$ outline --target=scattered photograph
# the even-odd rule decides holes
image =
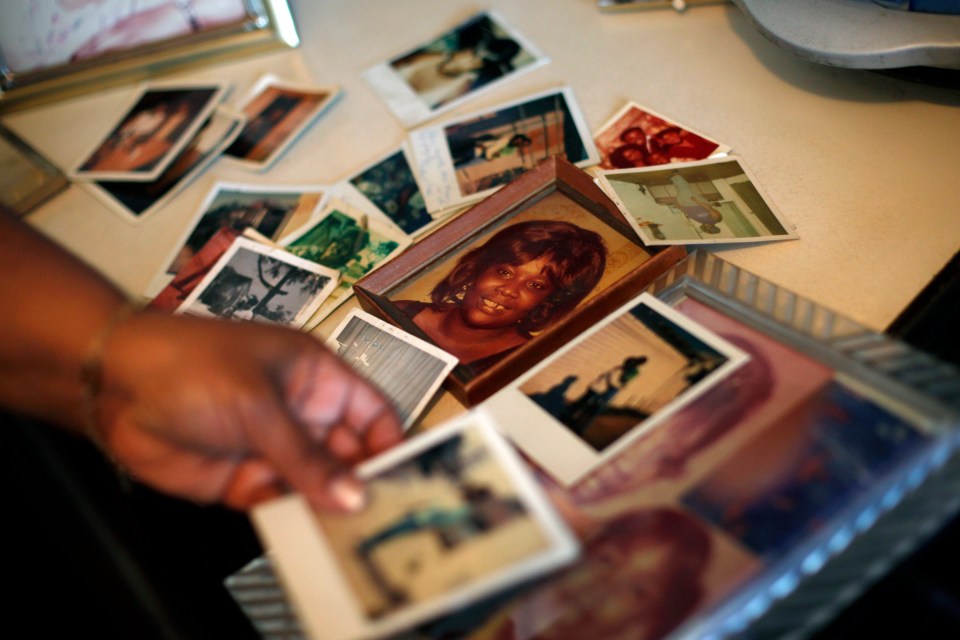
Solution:
[[[415,167],[428,211],[438,211],[479,200],[532,168],[545,158],[559,156],[580,167],[597,164],[599,157],[571,89],[565,88],[543,93],[510,103],[493,110],[410,132],[410,141]]]
[[[407,235],[370,218],[362,212],[338,199],[332,198],[319,219],[286,236],[283,245],[286,250],[300,257],[336,270],[341,274],[339,285],[324,303],[307,325],[308,330],[317,325],[352,295],[352,285],[362,277],[384,263],[407,247],[411,241]]]
[[[411,127],[455,106],[484,90],[545,64],[548,60],[493,12],[484,12],[473,16],[456,27],[401,55],[366,71],[363,77],[405,127]]]
[[[796,239],[797,235],[765,195],[739,159],[733,156],[688,163],[681,163],[658,167],[601,171],[598,177],[601,187],[608,193],[643,240],[646,245],[750,243],[774,240]]]
[[[563,484],[571,485],[602,462],[624,450],[627,445],[720,382],[748,360],[748,354],[646,293],[641,295],[566,346],[488,401],[491,413],[501,421],[505,434]]]
[[[153,182],[103,181],[84,182],[80,183],[127,221],[134,224],[141,222],[163,207],[175,195],[188,185],[214,162],[238,134],[244,121],[242,115],[219,106],[210,119],[167,169]]]
[[[579,546],[512,449],[483,413],[472,412],[444,425],[429,430],[358,468],[368,490],[367,508],[355,514],[311,512],[302,499],[280,499],[256,509],[253,518],[272,547],[278,567],[299,605],[309,633],[322,629],[322,638],[379,637],[403,630],[457,606],[462,606],[573,561]]]
[[[202,317],[214,317],[233,320],[248,320],[301,328],[336,286],[339,276],[338,272],[297,257],[281,249],[272,247],[242,237],[237,239],[178,308],[176,313]]]
[[[576,504],[595,504],[608,500],[651,491],[683,492],[703,474],[706,460],[715,459],[719,451],[735,449],[765,429],[775,429],[796,407],[824,388],[834,376],[834,371],[823,363],[692,297],[686,297],[674,307],[687,317],[712,331],[748,354],[749,360],[735,371],[652,429],[644,433],[615,458],[600,466],[569,491]]]
[[[268,169],[296,140],[334,101],[340,94],[340,87],[320,87],[292,84],[272,75],[267,75],[256,83],[243,103],[241,109],[247,119],[247,123],[233,144],[225,150],[225,155],[244,166],[261,171]]]
[[[600,154],[600,169],[624,169],[700,160],[710,157],[723,155],[731,151],[728,147],[667,119],[636,103],[630,102],[621,109],[596,133],[594,140]]]
[[[78,163],[71,176],[78,180],[105,180],[151,182],[157,180],[195,135],[221,101],[226,89],[224,85],[199,85],[161,86],[148,85],[115,127]]]
[[[154,279],[148,291],[147,297],[154,298],[186,264],[213,236],[220,228],[229,227],[241,232],[250,227],[273,242],[281,239],[285,234],[306,224],[317,211],[321,210],[327,196],[327,188],[314,186],[269,186],[218,182],[213,186],[171,254],[164,262],[162,270]]]
[[[851,499],[875,488],[896,465],[902,464],[924,448],[930,438],[917,425],[886,408],[839,376],[772,429],[765,431],[739,449],[682,497],[683,504],[736,539],[767,561],[778,561],[799,542],[820,530],[842,509],[849,507]]]
[[[456,364],[456,358],[431,344],[407,333],[361,310],[354,309],[340,324],[327,342],[327,346],[365,378],[374,383],[392,402],[406,428],[410,428],[433,399],[444,379]]]
[[[430,228],[435,219],[428,213],[420,188],[405,151],[401,148],[372,164],[347,180],[350,185],[408,235],[415,237],[422,234]]]

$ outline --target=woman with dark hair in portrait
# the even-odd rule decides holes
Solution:
[[[607,251],[599,234],[567,222],[535,220],[514,224],[503,228],[482,245],[464,254],[444,279],[432,289],[429,302],[399,301],[398,306],[439,346],[476,371],[486,369],[513,350],[527,343],[534,335],[574,309],[597,285],[605,269]]]

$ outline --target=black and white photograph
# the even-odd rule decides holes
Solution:
[[[76,166],[70,176],[78,180],[105,180],[151,182],[157,179],[177,157],[179,153],[192,139],[224,97],[226,86],[215,84],[197,85],[147,85],[134,103],[107,134],[101,138]]]
[[[458,25],[423,44],[366,71],[363,77],[405,127],[412,127],[456,106],[485,90],[539,67],[549,61],[534,46],[506,24],[500,16],[492,12],[482,12],[471,17]]]
[[[237,238],[197,287],[177,309],[176,313],[201,317],[214,317],[232,320],[246,320],[301,328],[336,286],[339,278],[339,272],[297,257],[281,249],[275,248],[241,237]]]
[[[284,240],[286,235],[308,223],[325,206],[330,194],[328,187],[313,185],[276,185],[215,182],[176,243],[149,287],[147,297],[155,297],[191,259],[222,228],[230,228],[241,233],[247,229],[252,229],[272,241]]]
[[[487,405],[513,441],[565,485],[570,484],[624,449],[626,445],[727,377],[749,359],[746,353],[645,292],[605,319],[489,400]]]
[[[368,497],[366,509],[352,514],[312,512],[299,497],[283,498],[254,509],[253,520],[273,551],[274,560],[302,614],[301,620],[311,634],[330,639],[378,637],[403,630],[454,606],[461,606],[572,562],[578,553],[579,545],[521,461],[484,413],[473,411],[423,433],[360,466],[357,476],[365,481]]]
[[[546,158],[558,155],[581,169],[598,163],[599,155],[571,88],[567,87],[537,94],[479,113],[415,130],[410,135],[410,143],[416,171],[428,211],[439,211],[479,200],[531,169]]]
[[[598,181],[647,245],[752,243],[796,239],[798,235],[762,191],[739,158],[729,157],[633,169],[625,169],[599,172]]]
[[[233,141],[241,130],[244,120],[243,115],[220,106],[168,168],[153,182],[108,181],[92,181],[79,183],[106,204],[126,221],[135,224],[142,222],[164,206],[177,194],[207,169]]]
[[[327,342],[327,346],[362,375],[374,383],[392,402],[405,428],[409,428],[429,405],[445,378],[457,363],[456,358],[433,345],[414,336],[359,309],[353,309],[337,328]]]

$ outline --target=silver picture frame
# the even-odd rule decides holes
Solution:
[[[225,61],[232,58],[299,46],[299,38],[294,19],[287,0],[242,0],[246,12],[242,19],[181,35],[127,48],[115,48],[108,52],[88,58],[20,72],[10,67],[0,47],[0,113],[17,110],[122,84],[142,81],[172,72]],[[182,4],[189,11],[189,3],[177,2],[178,7]]]

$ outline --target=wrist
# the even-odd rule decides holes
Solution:
[[[90,339],[80,367],[79,381],[80,385],[80,424],[85,435],[106,455],[112,459],[100,421],[98,406],[103,392],[104,376],[104,360],[108,344],[119,328],[130,320],[140,309],[130,301],[122,301],[107,321]]]

